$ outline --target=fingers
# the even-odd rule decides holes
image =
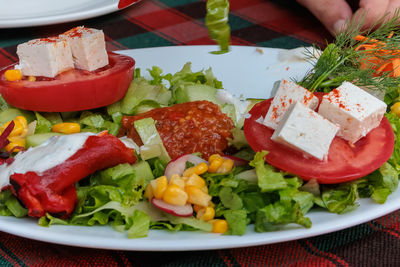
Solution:
[[[345,0],[297,0],[300,4],[306,7],[313,15],[317,17],[326,28],[330,31],[332,35],[335,35],[345,28],[346,20],[352,16],[352,11],[350,7]]]
[[[389,5],[390,0],[360,0],[359,7],[359,9],[355,12],[354,16],[356,19],[360,19],[364,20],[364,26],[365,28],[370,27],[375,24],[378,20],[383,18],[387,12]]]
[[[400,14],[400,9],[399,11],[400,5],[400,0],[390,0],[387,9],[388,19],[390,18],[397,13],[399,16]]]

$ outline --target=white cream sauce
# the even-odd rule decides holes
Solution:
[[[10,184],[9,181],[10,176],[15,173],[25,173],[31,171],[39,174],[64,162],[81,148],[86,141],[88,137],[94,135],[93,133],[77,133],[79,134],[74,134],[59,136],[53,136],[37,147],[30,148],[24,152],[20,152],[14,157],[14,161],[10,164],[6,164],[0,165],[0,189]]]

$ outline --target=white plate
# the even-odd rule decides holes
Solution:
[[[20,0],[16,1],[0,0],[0,28],[7,28],[26,27],[52,24],[75,21],[94,17],[110,13],[118,10],[118,4],[119,0]]]
[[[249,226],[246,234],[242,236],[228,236],[198,232],[183,232],[171,233],[166,231],[152,230],[147,238],[137,239],[128,239],[124,234],[117,232],[106,226],[89,227],[63,226],[55,225],[48,228],[38,226],[35,219],[18,219],[10,217],[0,217],[0,230],[5,232],[24,237],[53,243],[84,247],[110,249],[146,251],[175,251],[216,249],[240,247],[274,243],[310,237],[336,231],[369,221],[394,211],[400,208],[400,191],[399,189],[390,196],[385,204],[380,205],[369,199],[360,200],[361,205],[357,210],[343,215],[332,214],[324,211],[314,210],[308,214],[314,224],[311,229],[305,229],[296,225],[289,225],[282,231],[263,233],[255,233],[252,226]],[[301,77],[311,66],[303,61],[282,62],[278,60],[280,54],[287,51],[275,49],[248,47],[233,47],[230,53],[222,55],[215,55],[208,53],[217,48],[209,46],[184,46],[182,47],[173,47],[153,48],[124,51],[121,53],[135,57],[138,67],[142,68],[142,74],[145,69],[155,65],[159,66],[167,72],[177,72],[187,60],[192,62],[193,70],[212,67],[217,78],[221,79],[226,89],[237,94],[243,93],[247,97],[265,98],[269,95],[273,82],[282,78]]]

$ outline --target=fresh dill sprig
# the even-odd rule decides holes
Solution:
[[[400,58],[400,26],[399,28],[400,14],[398,9],[392,18],[389,19],[383,18],[366,30],[362,29],[363,22],[363,18],[349,21],[347,29],[338,35],[333,43],[328,44],[321,54],[315,53],[316,47],[307,51],[306,56],[313,64],[312,70],[298,83],[311,91],[321,91],[328,92],[339,85],[344,81],[348,81],[367,89],[373,94],[379,97],[386,96],[386,102],[392,102],[394,98],[398,97],[398,90],[400,83],[400,79],[391,77],[389,72],[383,72],[380,76],[374,75],[376,69],[378,69],[382,63],[395,58]],[[373,40],[375,45],[368,49],[356,49],[361,45],[370,44]],[[361,63],[367,63],[371,68],[361,68]],[[356,40],[355,36],[365,36],[364,40]],[[391,53],[382,51],[394,51]]]

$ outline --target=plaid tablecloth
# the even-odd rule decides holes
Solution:
[[[399,211],[370,222],[341,231],[312,238],[270,245],[232,249],[194,252],[138,252],[116,251],[71,247],[30,240],[0,232],[0,265],[9,266],[158,266],[400,266],[400,224]],[[12,29],[0,29],[0,67],[17,61],[15,54],[17,44],[34,38],[54,35],[79,25],[83,25],[104,30],[106,37],[108,50],[115,50],[161,46],[214,44],[209,38],[204,24],[205,8],[205,1],[197,0],[143,0],[141,3],[119,12],[88,20],[49,26]],[[317,20],[308,12],[293,1],[245,0],[231,0],[230,24],[232,29],[232,45],[254,45],[266,47],[293,48],[313,43],[322,46],[332,38]]]

